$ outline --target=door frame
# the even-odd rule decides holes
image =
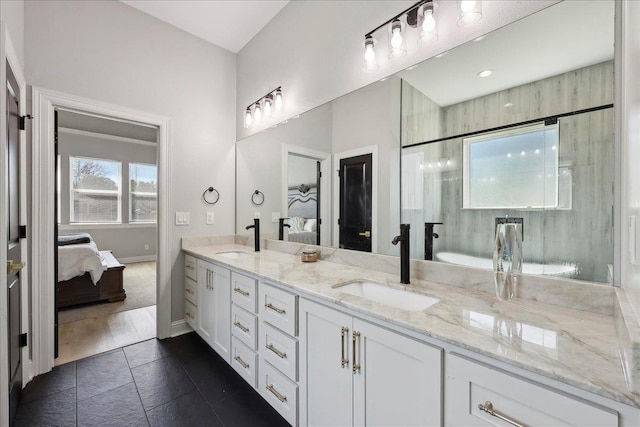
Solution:
[[[0,81],[6,82],[7,75],[6,64],[10,66],[20,90],[19,109],[19,115],[25,115],[26,107],[26,81],[6,24],[3,20],[0,24],[0,31],[4,43],[0,43]],[[0,425],[8,425],[9,421],[9,366],[8,355],[3,349],[0,354]],[[27,213],[26,180],[26,132],[20,129],[19,134],[20,151],[20,186],[21,190],[20,199],[20,224],[26,224]],[[8,305],[6,289],[6,276],[3,276],[0,295],[0,348],[8,349],[8,335],[7,331],[8,319]],[[27,265],[22,271],[21,280],[21,334],[28,326],[28,303],[29,274]],[[0,246],[0,265],[6,265],[7,255],[6,213],[4,209],[0,209],[0,241],[4,242]],[[6,115],[6,87],[2,89],[0,97],[1,111],[0,116],[0,139],[2,147],[6,147],[6,134],[7,130]],[[26,383],[25,379],[30,372],[29,353],[29,347],[22,347],[21,356],[23,387]],[[4,176],[6,172],[5,168],[6,154],[4,148],[0,152],[0,176]],[[21,248],[23,260],[27,260],[29,242],[25,239]],[[5,187],[0,185],[0,200],[5,200],[7,195]]]
[[[281,215],[288,215],[288,155],[292,154],[307,157],[321,162],[321,191],[327,193],[331,192],[330,180],[331,154],[323,152],[291,145],[282,144],[282,170],[281,180],[282,196]],[[331,231],[332,221],[328,220],[331,210],[330,206],[331,198],[331,194],[320,194],[320,205],[321,219],[324,220],[320,228],[321,232],[320,234],[321,242],[327,246],[331,246]]]
[[[158,127],[157,155],[158,177],[158,218],[157,223],[158,241],[156,290],[157,294],[157,338],[166,338],[171,336],[171,271],[170,248],[171,236],[169,180],[170,175],[171,129],[171,120],[166,117],[33,86],[32,92],[33,128],[33,211],[41,213],[33,219],[33,271],[34,283],[32,299],[33,315],[33,374],[38,375],[50,371],[54,364],[54,291],[51,281],[54,276],[54,200],[56,181],[55,177],[54,140],[54,109],[58,108],[137,122]]]
[[[371,253],[377,253],[378,247],[379,232],[378,225],[378,145],[371,145],[351,150],[340,152],[333,155],[334,182],[333,189],[333,247],[339,247],[339,233],[338,218],[340,214],[340,179],[338,175],[340,167],[340,160],[362,155],[372,154],[372,223],[371,227],[373,236],[371,243]]]

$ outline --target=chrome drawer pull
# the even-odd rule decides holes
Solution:
[[[345,336],[348,334],[349,328],[345,327],[341,327],[341,367],[343,368],[349,364],[349,360],[345,355]]]
[[[286,352],[282,352],[277,349],[271,344],[267,344],[266,347],[266,348],[274,353],[279,357],[284,360],[287,356]]]
[[[186,288],[186,292],[192,295],[196,294],[195,293],[194,290],[190,288]]]
[[[274,306],[270,303],[266,303],[268,304],[265,304],[265,308],[273,310],[282,315],[283,315],[287,312],[283,309],[281,309]]]
[[[286,402],[287,401],[287,397],[281,394],[276,390],[275,389],[272,384],[270,384],[266,386],[266,389],[276,396],[276,398],[282,402]]]
[[[494,410],[492,402],[487,401],[483,404],[478,404],[478,408],[483,411],[508,423],[514,426],[519,427],[525,427],[524,425],[519,423],[515,421],[495,410]]]
[[[240,294],[246,297],[250,296],[250,293],[242,290],[242,289],[237,287],[233,289],[235,292]]]
[[[248,328],[244,326],[239,322],[234,322],[234,326],[235,326],[240,329],[244,332],[247,333],[249,332],[249,328]]]
[[[354,360],[352,368],[352,373],[355,374],[360,372],[361,367],[360,363],[356,363],[356,342],[359,341],[360,336],[360,332],[356,331],[354,331],[352,336],[353,354],[353,360]]]
[[[235,356],[234,358],[244,369],[248,369],[250,365],[242,360],[240,357],[241,356]]]
[[[196,319],[195,318],[191,313],[187,312],[186,311],[185,316],[188,318],[192,320]]]

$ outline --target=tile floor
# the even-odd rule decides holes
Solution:
[[[287,422],[272,408],[223,360],[194,333],[160,341],[154,339],[55,367],[50,373],[36,377],[22,392],[22,399],[17,411],[14,427],[33,426],[204,426],[272,427],[288,426]]]
[[[56,366],[114,349],[156,337],[156,305],[125,311],[59,324],[59,355],[55,362]]]

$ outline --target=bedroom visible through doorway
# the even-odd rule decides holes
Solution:
[[[56,178],[57,277],[56,294],[58,345],[56,365],[156,337],[156,277],[158,192],[157,165],[157,127],[59,108],[56,112]]]

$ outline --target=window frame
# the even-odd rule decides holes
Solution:
[[[152,221],[137,221],[132,219],[132,199],[134,193],[131,188],[131,165],[137,165],[154,167],[156,170],[156,187],[157,185],[157,175],[158,168],[157,164],[146,163],[140,162],[129,162],[128,165],[129,168],[128,173],[129,177],[128,182],[129,187],[128,188],[129,197],[128,222],[130,224],[157,224],[157,212],[156,215],[156,219]],[[155,193],[141,192],[135,192],[138,193],[151,194],[155,194],[156,198],[156,205],[158,201],[158,193],[157,189]]]
[[[122,224],[122,162],[117,160],[85,156],[77,156],[69,155],[69,225],[89,225],[100,224],[117,225]],[[101,222],[85,222],[75,221],[76,213],[74,207],[74,195],[76,191],[73,187],[73,161],[77,159],[82,160],[116,163],[118,165],[120,182],[116,191],[102,190],[97,190],[106,194],[117,192],[117,202],[118,206],[117,211],[117,221]]]

